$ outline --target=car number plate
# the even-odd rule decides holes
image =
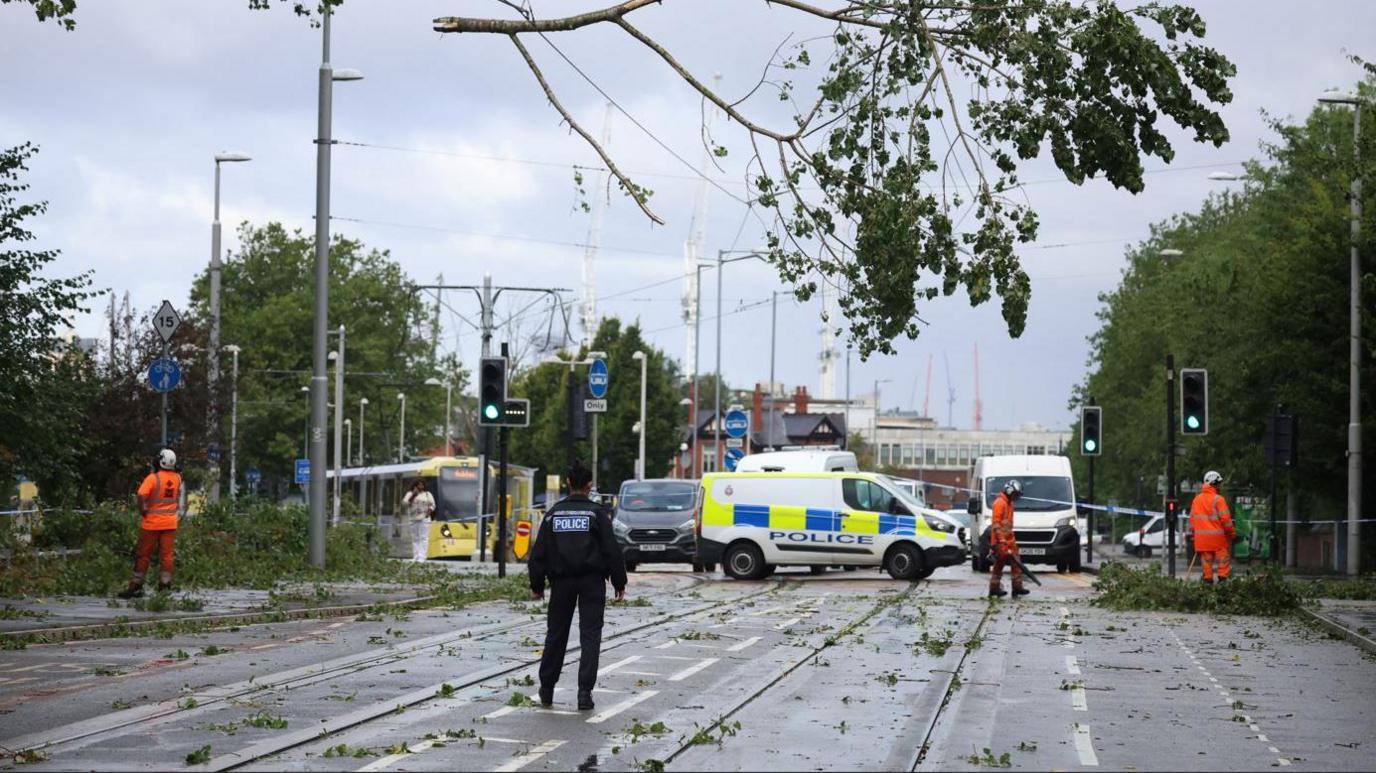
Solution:
[[[1020,553],[1026,555],[1046,555],[1046,548],[1020,548]]]
[[[638,549],[642,551],[662,551],[666,550],[666,546],[661,544],[647,544],[643,545],[637,545]]]

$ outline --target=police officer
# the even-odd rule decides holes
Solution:
[[[607,580],[611,580],[617,601],[624,600],[627,578],[622,553],[614,537],[610,516],[603,507],[590,499],[591,472],[579,463],[568,474],[570,494],[546,512],[528,563],[530,582],[534,600],[543,599],[546,577],[552,586],[548,611],[546,639],[539,672],[540,682],[539,695],[542,706],[552,706],[554,688],[561,674],[574,610],[578,607],[581,644],[577,703],[579,711],[594,709],[592,694],[598,670]]]

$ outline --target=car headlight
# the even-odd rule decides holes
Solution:
[[[676,529],[681,532],[690,532],[694,530],[696,525],[695,519],[689,519],[677,526]]]
[[[1075,526],[1076,524],[1076,516],[1067,516],[1057,520],[1055,525],[1057,528]]]
[[[955,533],[955,526],[945,520],[936,518],[931,516],[924,515],[923,517],[928,527],[936,531],[946,533]]]
[[[615,533],[619,535],[627,535],[631,529],[624,521],[618,518],[613,520],[613,528]]]

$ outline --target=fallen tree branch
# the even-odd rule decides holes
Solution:
[[[658,3],[662,0],[627,0],[612,6],[578,15],[548,19],[526,19],[512,20],[464,17],[440,17],[433,20],[433,30],[443,33],[482,33],[510,35],[520,33],[572,31],[590,25],[612,21],[648,5]]]

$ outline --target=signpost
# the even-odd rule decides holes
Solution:
[[[250,467],[245,472],[245,480],[249,485],[251,494],[257,496],[257,485],[261,479],[261,471],[255,467]]]
[[[739,448],[729,448],[725,451],[724,458],[724,466],[728,472],[734,472],[739,462],[745,455],[743,449]]]
[[[585,413],[604,413],[607,411],[608,401],[605,399],[584,399],[583,404]]]
[[[589,390],[593,398],[600,400],[606,396],[609,383],[609,371],[605,359],[597,358],[591,364],[588,377]]]
[[[732,409],[726,413],[724,417],[723,428],[729,438],[744,438],[748,432],[750,423],[748,414],[744,410],[738,409]]]
[[[592,362],[589,368],[588,381],[588,391],[592,399],[583,399],[584,414],[592,413],[592,471],[594,488],[596,488],[598,468],[598,414],[607,412],[607,403],[606,396],[609,385],[609,370],[605,359],[597,357]]]
[[[168,444],[168,422],[167,393],[176,387],[180,380],[180,371],[175,362],[169,358],[168,343],[181,324],[180,316],[168,300],[164,300],[158,311],[152,319],[153,327],[162,340],[162,357],[151,364],[149,370],[149,382],[153,388],[161,393],[161,445],[165,448]]]

